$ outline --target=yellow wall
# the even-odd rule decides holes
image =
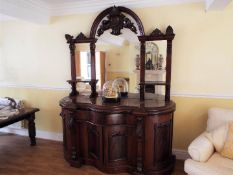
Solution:
[[[172,84],[172,92],[179,95],[192,94],[196,95],[205,93],[207,98],[172,97],[177,104],[177,110],[175,114],[174,137],[174,147],[180,149],[186,149],[191,140],[204,130],[207,116],[207,109],[212,106],[233,108],[233,99],[212,99],[210,95],[233,97],[233,51],[232,47],[233,35],[233,6],[232,4],[223,11],[206,13],[202,4],[188,4],[180,5],[138,9],[133,9],[142,20],[146,33],[150,33],[153,29],[157,27],[163,30],[169,25],[173,27],[176,34],[173,47]],[[0,83],[13,84],[17,88],[0,88],[0,96],[10,96],[26,100],[29,105],[37,107],[41,109],[37,116],[37,128],[45,131],[62,132],[61,121],[59,117],[60,109],[58,104],[60,99],[68,94],[68,91],[36,89],[39,87],[56,88],[69,88],[65,80],[70,79],[70,67],[69,50],[64,37],[65,32],[76,36],[81,31],[88,35],[92,22],[98,13],[87,14],[56,17],[53,18],[51,24],[43,26],[21,21],[0,22]],[[28,86],[33,88],[24,88]]]
[[[61,118],[59,115],[61,111],[59,107],[59,101],[68,94],[68,91],[52,90],[39,89],[31,88],[1,88],[0,91],[0,97],[3,97],[8,96],[13,97],[17,99],[22,99],[26,101],[25,105],[29,107],[37,107],[41,110],[36,114],[36,127],[38,130],[54,132],[62,132]]]

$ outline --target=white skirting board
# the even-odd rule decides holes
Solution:
[[[44,131],[36,130],[36,137],[39,138],[50,140],[58,141],[62,141],[63,139],[63,134],[61,133],[50,132]],[[28,129],[20,128],[21,129],[16,128],[6,127],[4,128],[2,128],[1,127],[0,132],[11,133],[23,136],[28,136]]]
[[[44,131],[36,130],[36,137],[38,138],[50,140],[59,141],[63,141],[63,134],[61,133],[50,132]],[[0,132],[11,133],[23,136],[28,136],[28,129],[20,128],[21,129],[17,128],[5,127],[0,129]],[[188,152],[186,150],[174,149],[173,150],[173,154],[176,155],[176,159],[181,160],[185,160],[189,158]]]

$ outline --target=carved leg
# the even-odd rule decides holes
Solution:
[[[31,115],[28,119],[28,129],[31,145],[31,146],[35,146],[36,144],[36,137],[35,139],[36,134],[35,121],[34,123],[35,118],[35,114],[31,114]]]

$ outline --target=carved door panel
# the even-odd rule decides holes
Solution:
[[[169,157],[171,156],[171,121],[166,121],[168,122],[159,123],[154,125],[154,165],[158,167],[161,166],[169,162],[166,161],[169,161]]]
[[[77,125],[75,117],[75,111],[63,110],[61,116],[62,114],[63,120],[63,127],[64,137],[63,139],[64,143],[65,157],[68,161],[69,159],[70,164],[73,166],[79,167],[81,165],[80,162],[80,157],[79,152],[80,154],[79,147],[80,146],[77,142],[78,139],[79,141],[79,134],[78,136],[79,131]]]
[[[84,121],[76,121],[75,125],[77,136],[76,135],[77,141],[76,139],[77,150],[79,157],[88,164],[92,164],[101,165],[103,162],[103,158],[102,135],[102,127],[91,124]]]
[[[133,164],[135,164],[136,160],[136,148],[135,146],[136,142],[134,128],[125,126],[116,125],[114,126],[109,126],[104,128],[104,143],[105,147],[104,152],[105,150],[104,156],[105,154],[104,161],[105,165],[110,166]]]
[[[89,124],[88,127],[88,154],[89,158],[95,159],[99,160],[101,156],[102,152],[102,129],[101,127]]]
[[[145,162],[144,166],[146,170],[158,170],[163,168],[170,164],[172,153],[172,115],[162,115],[164,116],[154,117],[147,117],[145,123],[146,127],[145,134]]]
[[[69,111],[63,110],[61,114],[63,122],[63,134],[64,132],[63,141],[65,154],[64,155],[66,159],[70,159],[71,158],[70,154],[71,156],[72,140],[70,139],[71,137],[71,131],[69,123],[69,117],[70,115]]]

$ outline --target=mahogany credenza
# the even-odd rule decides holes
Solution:
[[[61,115],[63,120],[64,150],[65,159],[73,166],[78,167],[82,165],[92,165],[104,172],[109,173],[117,173],[126,172],[136,175],[171,175],[175,162],[175,158],[172,154],[173,122],[173,114],[175,110],[175,103],[170,100],[172,57],[172,42],[175,36],[173,29],[170,25],[163,32],[157,28],[150,33],[146,34],[141,19],[131,9],[120,6],[118,7],[114,6],[108,8],[101,12],[95,19],[90,30],[89,36],[83,34],[82,32],[75,37],[68,34],[65,35],[66,41],[69,46],[70,56],[70,60],[71,80],[66,81],[71,85],[71,91],[68,97],[63,98],[60,102],[62,109]],[[101,89],[97,90],[96,57],[96,46],[101,35],[107,32],[116,37],[122,35],[123,30],[130,32],[138,38],[138,42],[140,49],[139,81],[137,85],[139,92],[138,94],[129,94],[128,97],[122,97],[120,103],[103,103],[101,95]],[[158,42],[164,40],[166,51],[165,64],[163,68],[165,74],[162,81],[155,79],[148,81],[146,78],[146,55],[153,55],[146,53],[146,47],[148,42]],[[75,57],[76,48],[83,44],[89,44],[90,52],[91,79],[77,78],[77,74],[80,70],[76,65],[77,61]],[[145,88],[149,85],[155,87],[162,86],[164,89],[163,98],[159,98],[152,93],[147,97]],[[83,96],[78,90],[76,85],[79,83],[89,83],[91,87],[91,93],[87,96]],[[124,60],[119,53],[116,59],[124,64]],[[133,57],[128,59],[134,59]]]
[[[127,172],[131,174],[162,175],[170,175],[173,169],[176,157],[172,155],[173,116],[175,109],[175,102],[169,101],[150,99],[142,101],[130,95],[128,98],[122,98],[120,103],[114,104],[104,104],[100,96],[92,99],[88,96],[78,95],[80,96],[66,97],[59,102],[62,109],[62,113],[64,140],[64,153],[65,159],[69,162],[71,166],[79,167],[82,165],[92,165],[104,172],[109,173],[116,173]]]

